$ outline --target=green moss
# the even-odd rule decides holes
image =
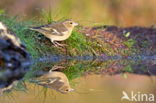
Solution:
[[[133,69],[132,69],[131,65],[127,65],[124,69],[125,72],[133,73]]]
[[[129,39],[123,43],[125,44],[125,45],[130,48],[135,44],[136,44],[136,41],[133,39]]]
[[[102,68],[103,69],[107,69],[108,68],[109,70],[110,65],[115,62],[112,60],[102,61],[98,60],[92,61],[86,61],[88,60],[80,61],[72,60],[67,63],[69,64],[66,64],[66,67],[63,71],[67,76],[69,80],[74,80],[72,79],[80,77],[85,73],[97,73],[97,74],[101,73]]]
[[[53,50],[55,49],[51,46],[50,48],[47,44],[46,46],[42,41],[41,43],[37,37],[39,34],[39,33],[32,31],[29,29],[34,23],[34,22],[30,21],[25,22],[21,21],[17,21],[17,17],[10,18],[5,16],[0,15],[2,16],[0,16],[0,21],[2,21],[9,29],[10,30],[17,35],[26,46],[28,51],[29,51],[33,58],[36,58],[40,56],[51,54],[55,54],[54,52],[58,50]],[[35,22],[37,25],[38,23]]]
[[[68,46],[67,47],[68,51],[69,49],[70,55],[76,56],[74,55],[78,55],[91,54],[92,54],[91,49],[91,43],[87,41],[85,36],[82,34],[76,31],[74,31],[72,32],[72,36],[70,36],[70,37],[66,42]]]
[[[29,29],[31,27],[35,25],[37,26],[42,24],[37,22],[31,21],[21,21],[17,20],[20,18],[16,17],[8,17],[3,14],[4,15],[0,15],[0,21],[1,21],[6,24],[11,31],[17,35],[26,46],[28,51],[30,52],[33,58],[38,58],[42,56],[46,56],[54,54],[75,56],[78,55],[99,55],[103,53],[110,56],[114,55],[119,54],[129,55],[136,52],[136,51],[137,50],[133,49],[133,45],[136,44],[136,41],[132,39],[129,39],[123,43],[129,48],[128,50],[122,49],[115,49],[110,45],[102,40],[101,40],[97,38],[93,40],[92,39],[87,37],[83,34],[79,32],[78,32],[80,28],[76,27],[72,33],[72,34],[68,40],[62,42],[68,45],[67,46],[62,48],[57,48],[53,46],[49,39],[47,39],[41,34],[37,32],[33,31]],[[48,14],[47,12],[47,22],[52,22],[53,20],[54,19],[50,19],[52,14]],[[129,35],[131,34],[127,34],[127,36]],[[43,37],[38,37],[41,36]],[[66,49],[66,53],[65,51]]]
[[[17,21],[17,17],[10,18],[5,16],[0,16],[0,21],[1,21],[6,24],[9,29],[14,33],[17,34],[17,35],[26,46],[28,51],[31,53],[32,57],[36,58],[40,56],[44,56],[54,54],[64,54],[64,51],[63,53],[62,49],[54,47],[50,41],[43,36],[41,39],[45,39],[44,41],[39,39],[40,33],[31,30],[28,28],[32,27],[33,24],[39,25],[40,24],[35,22],[29,21],[24,22],[22,21]],[[65,41],[68,46],[67,47],[68,50],[70,55],[77,55],[82,53],[83,54],[89,52],[90,52],[90,45],[86,40],[85,36],[83,34],[76,32],[78,31],[73,31],[72,35],[69,39]],[[46,41],[48,44],[48,45],[44,42]]]

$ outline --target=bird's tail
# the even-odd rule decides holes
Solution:
[[[35,31],[42,33],[46,32],[40,27],[33,27],[28,29]]]
[[[36,30],[35,31],[39,29],[38,27],[32,27],[28,29],[32,30]]]

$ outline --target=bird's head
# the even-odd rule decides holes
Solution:
[[[72,20],[68,19],[68,20],[63,21],[63,25],[68,29],[72,29],[79,24],[77,23]]]
[[[74,91],[75,90],[68,85],[66,86],[64,85],[59,91],[64,94],[71,92],[72,92]]]

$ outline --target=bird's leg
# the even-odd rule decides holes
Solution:
[[[59,47],[58,46],[55,41],[51,39],[51,41],[55,47]]]
[[[68,45],[64,44],[61,44],[55,41],[55,43],[56,45],[61,47],[66,46]]]
[[[59,47],[68,46],[65,44],[61,44],[53,40],[50,41],[54,44],[55,47],[61,46]]]

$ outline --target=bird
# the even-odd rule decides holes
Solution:
[[[38,32],[42,34],[48,38],[50,39],[50,40],[54,45],[55,46],[64,46],[60,44],[56,41],[63,41],[69,38],[71,35],[74,28],[74,27],[78,25],[79,24],[70,19],[68,19],[63,21],[58,22],[54,22],[50,24],[45,25],[37,27],[34,27],[30,28],[30,29]]]
[[[70,87],[69,81],[67,77],[64,73],[56,71],[54,71],[50,70],[49,72],[42,75],[41,76],[34,79],[33,82],[44,87],[50,88],[55,90],[63,94],[74,91],[74,89]]]

